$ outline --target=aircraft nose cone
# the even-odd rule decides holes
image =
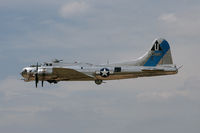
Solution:
[[[25,69],[23,69],[21,73],[20,73],[22,77],[25,77],[23,76],[27,74],[27,70]]]

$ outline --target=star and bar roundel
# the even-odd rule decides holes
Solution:
[[[107,77],[111,74],[110,73],[108,68],[102,68],[100,71],[100,75],[103,77]]]

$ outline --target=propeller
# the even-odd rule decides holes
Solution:
[[[41,83],[41,84],[43,88],[44,83],[43,79]]]
[[[37,63],[36,68],[34,76],[35,76],[35,84],[36,88],[37,88],[39,80],[38,74],[39,75],[38,68],[39,66],[37,61]],[[44,84],[45,73],[46,72],[42,71],[42,75],[39,76],[42,76],[42,80],[41,78],[42,82],[41,80],[41,85],[43,88]]]
[[[42,78],[41,85],[43,88],[44,84],[45,72],[44,68],[42,72]]]
[[[35,85],[37,89],[37,85],[39,81],[38,76],[38,62],[36,66],[35,79]]]

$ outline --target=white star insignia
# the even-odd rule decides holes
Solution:
[[[109,75],[109,69],[108,71],[105,67],[101,72],[101,76],[104,77],[110,76]]]

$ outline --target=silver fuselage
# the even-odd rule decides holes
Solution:
[[[123,79],[132,78],[143,77],[156,76],[167,75],[176,74],[179,70],[175,67],[177,66],[169,65],[160,65],[155,67],[137,66],[133,66],[120,64],[102,65],[95,65],[87,63],[53,63],[49,66],[43,65],[38,67],[38,72],[39,80],[48,81],[52,80],[59,81],[91,81],[96,79],[103,80],[110,80]],[[23,76],[25,81],[34,81],[35,79],[34,74],[36,70],[37,69],[33,66],[31,67],[25,67],[22,72],[21,75]],[[103,68],[108,68],[109,70],[109,76],[103,78],[100,74],[100,69],[102,69]],[[115,71],[116,67],[122,69],[119,71]],[[74,73],[70,71],[75,71],[79,73]]]

